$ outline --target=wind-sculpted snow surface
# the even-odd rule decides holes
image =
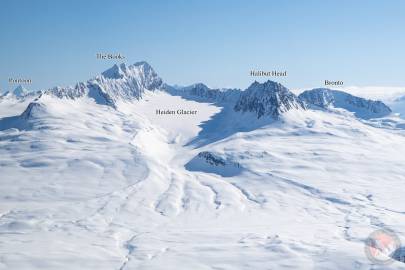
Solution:
[[[403,194],[405,179],[405,136],[404,131],[375,127],[348,114],[306,108],[286,88],[273,82],[255,83],[246,91],[234,92],[237,99],[222,99],[222,93],[200,86],[182,95],[159,90],[162,83],[145,63],[130,67],[117,66],[105,73],[102,79],[79,84],[74,88],[57,88],[34,100],[8,99],[0,104],[0,269],[109,269],[123,270],[138,269],[357,269],[405,269],[405,264],[396,261],[388,265],[375,265],[364,255],[364,241],[372,231],[383,228],[391,229],[403,240],[405,222]],[[170,106],[199,112],[194,115],[157,115],[155,110]]]

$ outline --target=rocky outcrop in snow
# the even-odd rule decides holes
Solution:
[[[366,119],[386,116],[391,113],[391,109],[381,101],[377,101],[365,99],[360,97],[354,96],[348,93],[341,91],[324,88],[319,88],[305,91],[299,95],[299,98],[306,103],[310,105],[314,105],[318,107],[326,109],[333,108],[342,108],[349,111],[354,113],[358,117]]]
[[[226,160],[225,160],[219,156],[216,155],[210,152],[206,151],[202,152],[201,151],[198,155],[198,157],[204,159],[208,164],[216,166],[224,166],[227,164]]]
[[[229,157],[223,157],[220,155],[209,151],[205,151],[198,154],[198,155],[188,162],[185,166],[187,170],[194,171],[199,171],[218,174],[225,177],[229,177],[234,176],[242,172],[242,168],[239,163],[234,161]]]
[[[239,99],[233,109],[238,112],[252,112],[256,114],[257,118],[264,116],[269,116],[277,119],[281,114],[290,110],[296,110],[305,109],[304,103],[297,98],[294,94],[281,84],[269,80],[264,83],[254,82],[247,90],[243,91]]]

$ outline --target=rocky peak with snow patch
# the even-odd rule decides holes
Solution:
[[[161,87],[162,83],[162,80],[153,69],[147,62],[142,61],[128,66],[124,63],[119,65],[115,65],[109,69],[103,72],[99,78],[97,79],[101,80],[101,77],[106,80],[115,80],[119,82],[123,82],[136,83],[137,88],[144,90],[154,90]]]
[[[114,100],[122,99],[125,100],[138,99],[142,98],[142,94],[147,90],[153,91],[161,88],[162,84],[162,80],[148,63],[144,62],[139,62],[128,66],[124,64],[116,65],[102,73],[103,74],[88,82],[96,84],[100,87],[102,91],[109,95]]]
[[[21,85],[20,85],[16,87],[12,92],[13,95],[17,97],[23,97],[29,94],[29,91]]]
[[[257,118],[264,116],[269,116],[277,119],[281,114],[290,110],[305,110],[304,103],[298,99],[296,95],[294,94],[281,84],[269,80],[263,83],[255,82],[247,89],[243,91],[239,99],[233,109],[238,112],[252,112],[256,114]]]

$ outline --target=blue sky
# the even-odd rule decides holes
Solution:
[[[15,86],[8,84],[8,78],[32,78],[33,84],[28,89],[43,89],[58,85],[71,85],[79,81],[87,80],[111,66],[117,61],[96,60],[96,52],[122,53],[126,56],[125,62],[132,63],[143,60],[148,61],[167,83],[187,85],[196,82],[203,82],[214,87],[247,87],[255,78],[250,77],[249,70],[287,70],[289,76],[279,81],[292,88],[322,86],[323,80],[342,80],[346,85],[405,86],[405,15],[405,1],[235,1],[142,1],[42,1],[2,0],[0,6],[0,89],[7,90]]]

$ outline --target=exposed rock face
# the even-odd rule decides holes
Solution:
[[[291,92],[287,88],[280,84],[269,80],[269,81],[262,83],[255,82],[246,90],[242,93],[234,108],[235,111],[248,112],[252,112],[256,114],[258,118],[265,116],[269,116],[277,119],[281,114],[290,110],[305,110],[304,103],[301,101]]]
[[[202,152],[201,151],[198,155],[198,157],[203,159],[209,164],[217,166],[225,166],[226,164],[226,160],[210,152],[206,151]]]
[[[243,169],[243,167],[231,157],[227,156],[221,156],[220,154],[208,151],[202,151],[185,165],[185,168],[191,171],[199,171],[216,174],[220,175],[224,177],[229,177],[237,175],[241,173]]]

